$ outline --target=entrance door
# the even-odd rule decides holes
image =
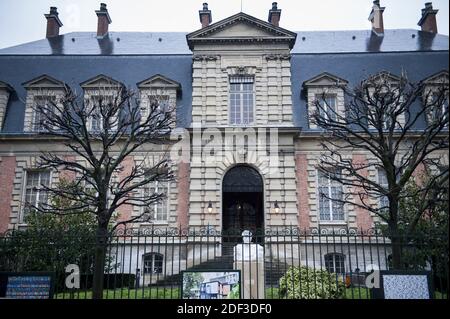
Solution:
[[[226,174],[223,181],[223,197],[222,227],[225,234],[230,234],[226,241],[236,243],[242,240],[240,235],[243,230],[249,230],[254,234],[260,231],[264,228],[263,182],[261,175],[252,167],[245,165],[239,165],[229,170]]]

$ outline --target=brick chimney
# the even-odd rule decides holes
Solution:
[[[105,3],[101,3],[100,8],[100,10],[96,10],[95,13],[96,13],[98,18],[97,37],[104,37],[108,35],[108,28],[112,21],[110,17],[107,9],[107,5]]]
[[[374,2],[373,0],[373,5],[372,10],[369,16],[368,20],[371,21],[372,25],[372,32],[379,36],[384,36],[384,26],[383,15],[385,8],[380,6],[380,2],[379,0],[375,0]]]
[[[420,20],[417,24],[422,27],[422,31],[434,33],[438,33],[437,23],[436,19],[436,15],[439,11],[434,9],[433,8],[432,2],[427,2],[424,9],[422,9],[422,15]]]
[[[50,11],[49,14],[44,14],[45,18],[47,19],[47,23],[46,38],[49,38],[59,36],[59,30],[63,25],[58,16],[57,7],[50,7]]]
[[[268,22],[269,22],[273,25],[278,27],[281,16],[281,9],[278,9],[277,4],[277,2],[273,2],[272,4],[272,8],[273,9],[269,10]]]
[[[203,9],[199,11],[200,23],[201,21],[202,28],[204,28],[210,25],[212,21],[212,17],[211,10],[208,9],[208,3],[203,3]]]

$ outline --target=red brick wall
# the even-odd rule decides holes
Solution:
[[[418,185],[422,185],[423,181],[424,182],[426,171],[425,165],[422,163],[420,163],[412,175],[414,177],[415,181]]]
[[[184,228],[188,227],[189,221],[188,213],[189,207],[189,195],[190,173],[190,167],[189,163],[183,163],[183,162],[178,165],[178,174],[177,178],[178,180],[178,200],[177,223],[180,228]]]
[[[47,24],[46,37],[48,38],[58,36],[60,28],[58,23],[56,19],[52,18],[48,18],[47,20]]]
[[[125,158],[123,162],[122,161],[123,169],[119,174],[118,178],[118,182],[119,182],[130,174],[134,166],[134,158],[130,156],[130,157]],[[132,216],[133,206],[129,204],[124,204],[118,208],[119,214],[117,221],[118,222],[129,220]]]
[[[208,19],[210,19],[208,14],[202,14],[201,16],[201,20],[202,28],[204,28],[208,26],[209,26],[210,22],[210,20]]]
[[[59,179],[61,180],[63,179],[67,181],[73,181],[75,178],[76,177],[74,172],[66,170],[62,170],[59,174]],[[73,162],[76,160],[76,156],[64,156],[64,160],[68,161],[69,162]]]
[[[436,15],[431,14],[427,16],[427,17],[423,23],[422,26],[422,31],[430,32],[434,33],[438,33]]]
[[[356,218],[356,222],[358,229],[367,230],[373,227],[374,225],[373,219],[369,212],[361,207],[355,206]],[[367,165],[367,160],[365,155],[353,155],[353,163],[356,167],[356,165]],[[365,169],[360,171],[360,174],[365,177],[368,177],[368,173],[367,169]],[[359,197],[355,199],[355,203],[361,204],[361,200]],[[367,202],[367,198],[364,198],[365,202]]]
[[[298,224],[301,229],[308,229],[310,226],[310,211],[309,204],[308,183],[307,179],[308,175],[307,168],[307,159],[305,154],[300,154],[296,156],[296,168],[297,190],[297,200],[299,213],[298,218]]]
[[[1,158],[0,165],[0,234],[7,231],[11,212],[11,202],[12,198],[13,186],[15,176],[16,160],[16,156],[6,156]]]
[[[109,23],[108,18],[105,16],[107,15],[102,15],[98,16],[98,23],[97,32],[97,36],[103,36],[107,34],[108,33]]]

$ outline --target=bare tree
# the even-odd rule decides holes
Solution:
[[[323,130],[321,145],[324,150],[321,156],[319,168],[330,180],[341,183],[346,191],[340,196],[320,195],[340,205],[353,205],[372,213],[388,226],[392,247],[392,263],[395,268],[401,268],[401,257],[399,223],[400,217],[399,204],[400,200],[409,196],[421,197],[421,203],[407,233],[412,233],[418,222],[433,205],[444,198],[445,185],[448,180],[448,166],[443,165],[438,153],[448,150],[449,143],[448,132],[449,117],[448,110],[448,84],[435,85],[431,91],[424,82],[410,83],[405,75],[395,79],[385,71],[367,79],[354,88],[343,87],[345,98],[345,112],[338,112],[328,101],[326,92],[314,102],[315,110],[312,115],[312,122]],[[414,194],[405,191],[406,186],[421,165],[425,165],[430,175]],[[371,178],[366,173],[370,170],[377,170],[385,174],[387,185]],[[367,154],[368,161],[358,162],[351,159],[354,152]],[[426,126],[421,125],[425,118],[427,122]]]
[[[38,115],[40,129],[43,134],[61,138],[62,142],[72,156],[66,156],[60,152],[44,152],[40,157],[39,168],[50,169],[61,172],[69,172],[75,181],[66,187],[43,186],[49,194],[70,200],[76,204],[69,209],[43,203],[34,208],[40,212],[64,215],[80,211],[87,211],[95,215],[98,223],[94,265],[93,298],[103,298],[103,276],[110,223],[114,214],[124,205],[148,207],[164,198],[167,194],[157,193],[149,194],[142,191],[143,187],[153,182],[167,182],[173,178],[168,157],[164,155],[149,165],[145,160],[135,162],[131,169],[125,167],[124,162],[130,156],[143,151],[143,145],[159,145],[163,149],[165,144],[169,144],[171,129],[173,122],[173,109],[155,99],[151,100],[149,108],[142,117],[139,97],[133,91],[121,86],[109,86],[100,89],[90,98],[85,99],[78,97],[71,89],[65,88],[64,97],[36,104],[33,111]],[[129,223],[149,220],[151,213],[144,208],[141,214],[119,222],[113,228]]]

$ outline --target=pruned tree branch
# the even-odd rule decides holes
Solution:
[[[386,73],[381,73],[367,79],[354,88],[343,88],[346,99],[345,112],[341,112],[327,101],[325,93],[314,102],[311,122],[324,131],[321,145],[324,150],[321,155],[319,167],[329,178],[345,187],[345,196],[338,198],[322,194],[328,199],[339,203],[359,207],[374,214],[387,223],[392,234],[397,232],[400,212],[398,203],[402,199],[413,196],[420,196],[424,200],[409,230],[411,232],[424,213],[431,210],[448,182],[448,166],[443,165],[441,160],[432,160],[448,149],[449,144],[448,131],[449,120],[448,107],[448,83],[430,86],[425,83],[411,83],[404,74],[398,80]],[[432,164],[438,168],[414,195],[404,191],[407,183],[412,180],[422,164],[427,168]],[[373,170],[382,172],[386,175],[387,185],[382,185],[378,180],[374,180],[367,172]],[[368,160],[362,163],[355,162],[352,155],[356,152],[365,155]],[[384,208],[378,204],[382,198],[387,198],[388,205]]]

